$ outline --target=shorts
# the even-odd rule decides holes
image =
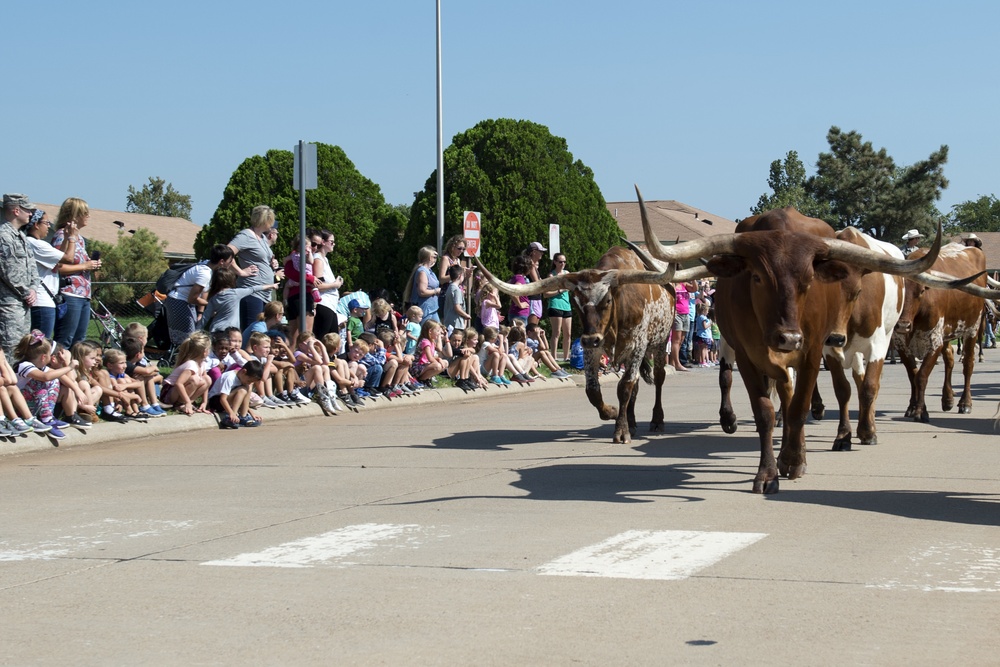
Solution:
[[[694,340],[694,350],[712,350],[712,340],[696,337]]]
[[[572,318],[572,310],[564,310],[550,307],[548,310],[548,317]]]
[[[287,320],[292,320],[299,319],[300,297],[298,294],[293,297],[289,297],[288,301],[285,305],[285,316]],[[314,300],[311,293],[306,291],[306,308],[309,315],[315,315],[315,310]]]
[[[410,372],[411,377],[416,381],[426,368],[427,364],[415,361],[411,363]]]
[[[217,412],[225,412],[221,402],[221,394],[210,397],[207,403],[208,407],[210,411]]]
[[[675,316],[672,330],[676,331],[685,332],[689,331],[689,318],[688,314],[684,314],[676,313]]]

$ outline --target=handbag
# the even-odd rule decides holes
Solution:
[[[68,305],[65,301],[65,296],[60,292],[53,294],[46,286],[43,281],[41,284],[42,287],[50,297],[55,304],[56,316],[57,321],[63,318],[66,314],[68,309]]]

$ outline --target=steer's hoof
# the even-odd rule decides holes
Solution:
[[[942,399],[942,411],[946,412],[950,411],[954,406],[954,400],[948,400]]]
[[[628,431],[616,431],[613,440],[613,444],[627,444],[631,443],[631,439],[630,435]]]
[[[797,479],[805,475],[806,471],[806,464],[800,464],[795,466],[791,466],[788,470],[788,474],[787,475],[788,479],[793,480]]]
[[[775,478],[768,480],[755,479],[754,482],[752,492],[756,494],[774,494],[779,492],[779,481],[777,477]]]
[[[825,414],[825,406],[821,405],[817,406],[813,406],[811,413],[814,420],[819,421],[823,421]]]
[[[720,414],[720,424],[724,432],[728,434],[736,433],[737,428],[737,420],[735,414]]]
[[[878,443],[877,435],[873,435],[868,438],[864,438],[860,439],[860,444],[864,446],[873,445],[877,445]]]
[[[839,438],[835,440],[833,444],[832,451],[852,451],[852,445],[850,436],[844,438]]]
[[[970,414],[971,412],[971,406],[961,406],[960,404],[958,411],[959,414]]]
[[[662,432],[664,425],[662,421],[658,422],[650,422],[650,432]]]

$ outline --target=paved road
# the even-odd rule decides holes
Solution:
[[[932,413],[931,427],[900,419],[907,393],[901,367],[888,367],[879,420],[880,446],[830,453],[834,420],[808,425],[809,474],[767,499],[748,493],[757,463],[756,440],[744,395],[736,393],[741,430],[726,436],[717,425],[716,374],[701,370],[668,378],[667,433],[637,437],[631,446],[611,445],[612,425],[598,422],[579,388],[511,394],[491,401],[456,401],[329,418],[310,417],[238,432],[202,431],[148,439],[42,451],[0,459],[3,517],[0,540],[0,664],[269,664],[378,665],[873,664],[882,665],[997,664],[1000,660],[1000,440],[990,421],[1000,397],[1000,363],[992,359],[978,369],[973,415]],[[639,415],[648,420],[651,391],[642,388]]]

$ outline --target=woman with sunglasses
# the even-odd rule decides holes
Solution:
[[[552,337],[551,350],[552,355],[558,358],[558,347],[561,338],[563,347],[562,361],[569,362],[571,348],[572,310],[568,290],[546,292],[548,299],[547,309]],[[566,256],[558,252],[552,259],[553,266],[550,276],[557,276],[569,273],[566,267]]]
[[[446,242],[443,253],[440,257],[438,269],[438,280],[442,288],[443,292],[447,289],[450,279],[448,272],[451,266],[458,265],[469,267],[463,259],[462,255],[466,248],[465,240],[463,235],[459,234],[452,237]]]
[[[36,294],[36,299],[30,308],[31,328],[42,332],[48,340],[53,338],[56,318],[56,304],[54,300],[59,295],[59,278],[58,269],[61,264],[73,262],[78,238],[75,224],[71,222],[62,248],[56,248],[45,241],[50,231],[51,221],[42,209],[36,209],[32,214],[25,229],[29,246],[33,252],[42,286]]]
[[[335,240],[333,233],[326,230],[315,230],[310,233],[312,244],[312,249],[315,257],[314,264],[316,268],[316,284],[321,296],[320,300],[316,307],[316,313],[313,324],[313,331],[316,338],[321,340],[327,333],[338,331],[340,326],[337,315],[337,308],[339,301],[339,289],[343,284],[343,276],[337,276],[332,270],[328,256],[334,250]]]

